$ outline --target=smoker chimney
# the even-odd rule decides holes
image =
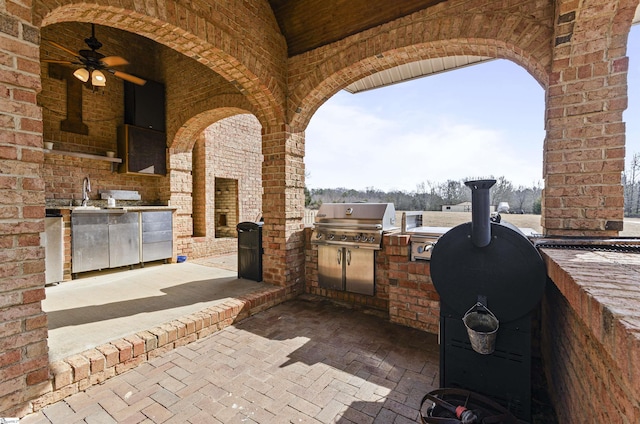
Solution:
[[[474,181],[468,181],[464,183],[472,190],[472,216],[471,229],[472,231],[471,240],[474,245],[481,248],[486,246],[490,243],[491,239],[490,210],[490,201],[489,190],[496,182],[496,180],[478,180]]]

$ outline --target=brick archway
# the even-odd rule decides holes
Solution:
[[[210,218],[211,212],[205,204],[210,191],[208,187],[213,184],[208,177],[208,172],[204,176],[204,159],[195,161],[201,164],[201,168],[194,164],[195,153],[194,148],[197,142],[202,154],[206,142],[204,132],[210,126],[231,117],[244,114],[252,114],[249,110],[236,107],[218,107],[201,113],[188,119],[180,128],[170,143],[169,154],[169,192],[166,198],[171,199],[171,203],[178,206],[174,219],[174,226],[178,232],[176,240],[178,250],[181,254],[194,253],[196,257],[209,255],[226,251],[233,251],[236,245],[235,241],[222,239],[216,240],[210,233],[205,237],[197,237],[192,231],[197,213],[201,219]],[[235,169],[232,158],[228,158],[229,167],[233,168],[225,171],[237,175],[249,170]],[[196,171],[200,171],[201,181],[195,181]],[[262,186],[258,186],[256,190],[260,190]],[[255,140],[259,145],[261,140]]]
[[[216,122],[231,116],[239,114],[255,114],[247,103],[244,108],[240,106],[221,106],[224,105],[241,105],[243,98],[238,95],[228,95],[226,96],[217,96],[217,99],[212,99],[212,108],[196,115],[183,120],[181,125],[174,138],[169,144],[169,149],[174,153],[190,152],[192,150],[197,138],[207,127]],[[214,104],[218,107],[213,106]]]
[[[232,42],[235,37],[217,28],[225,28],[220,22],[208,22],[203,19],[182,19],[190,13],[174,3],[166,6],[176,12],[171,14],[166,10],[147,10],[142,3],[139,10],[132,10],[125,7],[117,8],[107,3],[87,5],[66,4],[62,6],[47,1],[40,3],[40,17],[35,18],[41,27],[62,22],[90,22],[119,29],[143,36],[172,49],[205,65],[231,83],[246,100],[262,124],[282,122],[284,115],[284,81],[273,83],[280,80],[277,76],[283,74],[283,70],[272,66],[256,66],[256,64],[283,62],[275,58],[266,61],[258,59],[257,55],[265,55],[264,51],[256,52],[244,51],[236,57],[230,54],[223,46]],[[264,27],[260,32],[273,37],[277,28]],[[282,43],[279,53],[286,56],[286,46]]]
[[[539,66],[529,68],[525,58],[516,54],[505,46],[494,46],[490,48],[483,44],[475,46],[464,43],[447,41],[420,46],[414,46],[382,53],[380,58],[372,57],[356,63],[329,76],[303,98],[300,106],[296,107],[297,112],[291,118],[292,126],[296,128],[306,128],[311,118],[320,106],[333,95],[350,84],[376,72],[392,68],[401,65],[428,58],[461,55],[484,56],[510,60],[523,67],[544,87],[548,81],[548,74],[545,74]],[[442,50],[446,50],[446,54],[441,55]],[[344,75],[350,75],[346,79]]]
[[[474,13],[451,9],[434,12],[424,11],[363,33],[339,50],[320,49],[313,57],[302,55],[292,58],[290,75],[305,75],[304,79],[291,78],[288,82],[292,94],[287,109],[288,120],[294,128],[304,129],[319,106],[339,90],[368,75],[404,64],[426,59],[459,55],[481,56],[508,59],[523,67],[544,87],[548,85],[551,62],[551,51],[540,47],[553,43],[553,8],[549,6],[541,11],[532,7],[530,15],[521,11],[512,14],[501,11],[487,11],[483,13]],[[318,61],[319,56],[325,61],[312,71],[308,68]]]

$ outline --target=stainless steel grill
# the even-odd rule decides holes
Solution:
[[[399,229],[396,225],[395,208],[392,203],[325,203],[319,209],[315,219],[311,243],[318,246],[318,281],[319,287],[332,290],[348,291],[368,295],[375,295],[375,252],[382,248],[382,238],[384,233]]]

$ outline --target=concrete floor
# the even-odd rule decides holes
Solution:
[[[163,324],[206,308],[265,287],[263,283],[237,278],[236,255],[170,264],[153,264],[133,270],[116,270],[82,274],[78,279],[46,288],[46,298],[43,302],[43,309],[48,314],[50,362],[53,362],[119,338]]]

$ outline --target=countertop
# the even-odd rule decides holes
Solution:
[[[90,206],[86,208],[81,206],[71,206],[49,207],[46,209],[68,210],[74,213],[121,213],[141,211],[174,211],[178,208],[174,206],[152,206],[136,205],[126,206],[109,207],[94,207]]]

